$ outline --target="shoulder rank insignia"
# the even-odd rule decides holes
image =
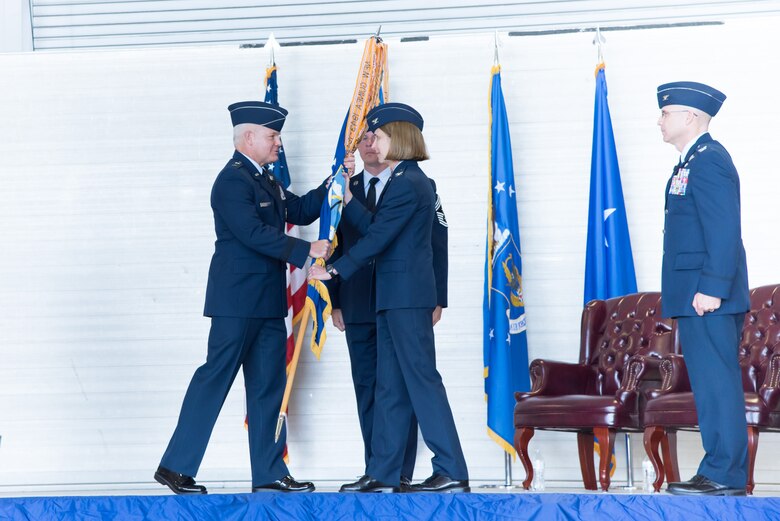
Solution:
[[[440,196],[436,193],[435,206],[435,214],[438,221],[441,226],[448,228],[448,224],[444,213],[442,207]]]
[[[707,149],[707,145],[703,145],[697,148],[697,152],[702,152],[706,150]]]

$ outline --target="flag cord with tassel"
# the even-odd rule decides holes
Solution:
[[[354,92],[342,132],[344,136],[339,142],[349,154],[354,152],[366,128],[365,115],[379,103],[380,92],[387,81],[387,47],[377,34],[369,38],[365,44]],[[331,306],[327,288],[321,281],[309,280],[306,302],[301,318],[292,359],[289,365],[286,385],[275,432],[275,443],[279,440],[287,415],[286,413],[298,364],[304,336],[310,315],[314,317],[314,328],[311,342],[313,350],[318,359],[325,338],[324,323],[330,316]],[[335,234],[343,205],[343,154],[337,170],[333,175],[330,188],[321,212],[319,240],[326,239],[331,242],[331,254],[334,247]],[[320,258],[313,261],[322,266],[326,265],[324,259]],[[315,303],[314,299],[325,303],[324,307]],[[322,309],[321,317],[317,317],[318,309]],[[323,217],[327,217],[328,223],[323,223]]]

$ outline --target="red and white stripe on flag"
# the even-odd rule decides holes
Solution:
[[[285,320],[287,333],[286,352],[286,372],[289,373],[289,366],[294,353],[295,341],[293,328],[300,322],[301,314],[305,301],[307,284],[306,275],[306,271],[295,266],[288,264],[287,277],[287,295],[288,311]],[[299,226],[287,223],[287,235],[298,238],[300,237]],[[286,444],[282,455],[285,463],[289,463],[288,449]],[[245,416],[245,428],[248,426],[246,414]]]
[[[306,271],[288,264],[287,281],[287,292],[288,312],[285,320],[287,331],[287,349],[286,356],[287,370],[289,373],[289,365],[293,355],[295,342],[293,328],[300,322],[301,314],[305,300],[307,284],[306,275]],[[287,235],[298,238],[300,235],[298,226],[287,223]]]

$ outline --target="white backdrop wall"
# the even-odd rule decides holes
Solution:
[[[149,483],[171,433],[190,377],[205,356],[208,319],[202,317],[205,282],[214,237],[209,195],[213,179],[233,152],[227,104],[260,97],[267,51],[232,47],[189,48],[0,55],[0,406],[0,486]],[[612,114],[640,291],[660,289],[663,188],[678,154],[659,137],[655,87],[670,80],[695,80],[710,83],[730,95],[711,131],[729,148],[741,173],[744,235],[752,286],[778,282],[775,203],[780,183],[773,170],[778,110],[775,98],[780,42],[776,18],[739,20],[716,26],[609,32],[605,53]],[[522,243],[530,357],[577,360],[584,265],[596,55],[591,33],[522,37],[500,36],[503,85],[511,126]],[[431,159],[422,166],[437,182],[450,226],[450,305],[436,329],[438,358],[473,480],[503,480],[503,455],[485,433],[481,333],[488,125],[487,97],[493,54],[493,33],[405,42],[390,39],[391,99],[412,104],[424,114]],[[312,189],[329,171],[335,140],[354,84],[361,44],[286,48],[277,53],[281,102],[291,113],[283,134],[296,192]],[[344,336],[332,327],[321,362],[305,352],[298,374],[289,423],[292,473],[304,479],[344,481],[362,473],[362,445],[356,416]],[[198,478],[207,483],[249,484],[242,381],[239,376],[215,429]],[[531,441],[546,457],[548,480],[576,485],[580,478],[574,434],[541,432]],[[760,456],[780,449],[780,437],[762,436],[756,473],[759,489],[777,484],[780,462]],[[682,475],[692,474],[701,455],[697,434],[680,436]],[[420,444],[417,477],[430,474],[429,452]],[[635,469],[642,458],[641,437],[634,437]],[[616,480],[625,479],[621,457]],[[522,467],[515,463],[515,476],[523,477]]]

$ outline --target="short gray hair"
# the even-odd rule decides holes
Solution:
[[[242,123],[233,127],[233,142],[235,147],[239,147],[237,146],[244,141],[244,135],[247,131],[251,131],[256,125],[249,123]]]

